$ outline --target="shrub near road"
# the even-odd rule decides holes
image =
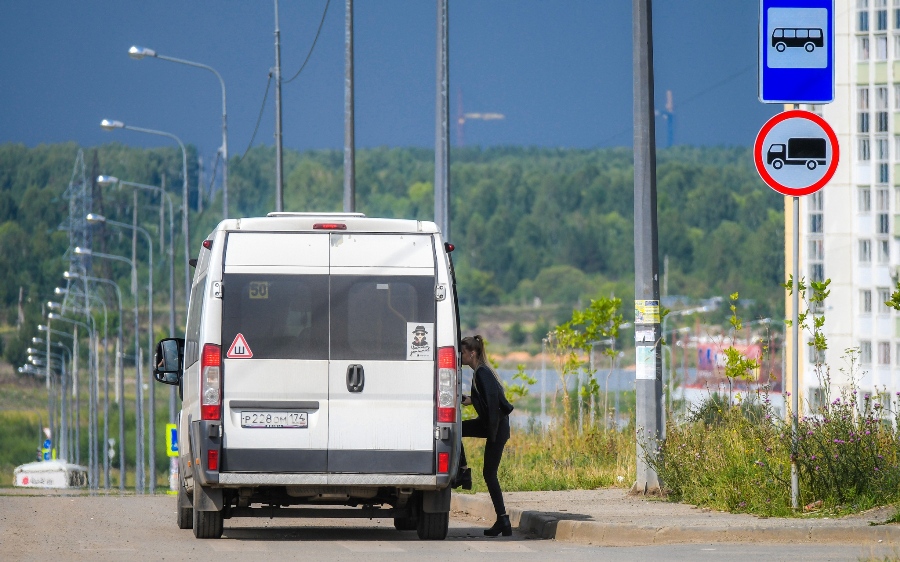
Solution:
[[[731,511],[780,516],[791,515],[791,414],[780,420],[771,409],[765,386],[752,395],[729,400],[714,395],[694,413],[689,423],[679,425],[669,422],[666,441],[649,461],[655,466],[674,500]],[[900,434],[897,429],[898,415],[880,402],[891,403],[883,397],[859,396],[855,381],[855,350],[849,350],[851,369],[848,385],[834,398],[808,410],[808,414],[799,419],[797,457],[801,506],[808,512],[844,513],[900,502]],[[812,346],[821,352],[828,346],[822,334],[825,318],[808,313],[800,315],[800,328],[810,330]],[[829,281],[809,283],[813,293],[807,303],[822,304],[827,296]],[[832,396],[829,370],[824,364],[816,368],[827,396]],[[731,376],[740,376],[727,353]],[[732,324],[740,330],[740,320],[732,315]],[[801,282],[800,295],[807,295],[807,288]],[[744,364],[739,368],[752,370],[756,365]]]

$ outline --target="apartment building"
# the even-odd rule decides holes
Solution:
[[[900,277],[900,225],[900,205],[900,0],[835,0],[835,55],[836,95],[833,104],[801,107],[821,114],[836,131],[840,148],[840,162],[834,179],[817,193],[800,198],[800,276],[811,280],[831,279],[830,294],[823,308],[828,349],[820,360],[807,344],[810,335],[801,333],[799,382],[802,410],[837,396],[854,378],[860,396],[869,395],[872,400],[898,407],[897,394],[900,389],[900,315],[885,305]],[[786,233],[786,274],[792,272],[792,199],[785,198]],[[830,396],[825,393],[822,379],[827,369],[832,385]],[[791,318],[791,301],[787,299],[786,318]],[[824,360],[825,369],[816,368]]]

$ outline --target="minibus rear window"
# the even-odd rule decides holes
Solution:
[[[293,359],[324,360],[328,358],[328,276],[322,275],[225,274],[224,279],[222,346],[230,346],[240,333],[252,353],[252,359]]]
[[[435,321],[434,276],[398,276],[334,275],[331,282],[332,315],[331,320],[331,358],[353,360],[383,360],[402,361],[407,359],[407,343],[411,326],[433,326]],[[433,330],[427,337],[433,342]]]

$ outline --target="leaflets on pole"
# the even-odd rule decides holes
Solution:
[[[172,457],[176,457],[179,455],[177,424],[166,424],[166,440],[167,456]]]
[[[834,0],[760,0],[759,33],[759,100],[764,103],[797,103],[820,104],[833,102],[835,93],[834,54]]]
[[[792,110],[778,114],[767,121],[758,134],[754,146],[754,158],[757,171],[766,184],[774,190],[786,196],[803,196],[818,191],[834,176],[839,160],[839,147],[835,132],[825,120],[810,111]]]

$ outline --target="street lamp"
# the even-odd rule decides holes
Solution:
[[[182,227],[184,240],[185,258],[185,287],[186,311],[190,296],[191,274],[191,268],[189,262],[191,253],[190,252],[189,227],[188,220],[189,211],[188,202],[188,184],[186,151],[183,143],[178,137],[172,134],[161,131],[125,125],[122,121],[107,120],[105,119],[101,121],[101,126],[104,130],[111,131],[115,129],[122,129],[162,136],[175,140],[179,145],[181,149],[183,158],[183,192]]]
[[[135,353],[134,357],[136,388],[136,414],[135,418],[136,430],[135,486],[142,494],[144,490],[144,466],[143,423],[143,399],[140,358],[139,353],[140,349],[138,324],[139,320],[137,296],[134,298],[134,321]],[[118,261],[129,264],[135,270],[135,263],[126,257],[98,252],[85,248],[77,247],[73,250],[76,255],[83,255]],[[122,396],[124,400],[124,387]]]
[[[152,373],[153,369],[154,343],[153,324],[153,253],[152,238],[146,229],[110,219],[98,214],[91,213],[86,216],[86,221],[91,224],[106,224],[138,232],[144,235],[148,244],[149,267],[148,278],[148,359],[150,366],[148,373]],[[150,384],[149,401],[149,475],[149,490],[152,495],[155,491],[155,385]]]
[[[60,422],[58,427],[59,457],[68,460],[67,455],[67,446],[66,441],[68,429],[66,416],[67,412],[66,403],[66,396],[68,387],[67,374],[67,367],[61,370],[60,390],[59,394]],[[49,334],[46,339],[36,337],[32,337],[31,342],[37,345],[44,345],[48,352],[53,347],[58,348],[64,356],[63,358],[64,366],[72,363],[72,350],[64,344],[52,341]],[[27,352],[31,353],[30,348]]]
[[[94,348],[93,343],[95,339],[95,330],[87,324],[61,315],[53,312],[48,312],[47,316],[48,320],[58,320],[78,326],[84,327],[88,332],[90,342],[89,349],[89,368],[88,370],[90,378],[92,370],[96,367],[96,358],[94,354]],[[76,422],[76,464],[78,460],[77,454],[80,449],[80,440],[78,437],[78,425]],[[76,393],[76,411],[78,408],[78,393]],[[96,481],[91,483],[91,487],[96,486]],[[93,455],[88,460],[93,461]],[[89,315],[88,317],[92,322],[93,320]],[[73,341],[73,345],[78,343]],[[93,470],[91,474],[93,477]]]
[[[223,176],[222,180],[223,192],[223,219],[228,219],[228,153],[227,130],[226,91],[224,81],[219,73],[213,67],[199,63],[158,54],[155,50],[137,46],[132,46],[128,52],[129,56],[136,60],[140,60],[146,57],[150,57],[186,65],[207,70],[211,72],[216,76],[220,83],[222,95],[222,144],[220,151],[223,161]]]
[[[62,410],[61,414],[64,428],[60,442],[60,456],[70,462],[74,460],[69,448],[70,438],[74,439],[74,436],[69,433],[73,431],[72,426],[76,424],[69,424],[71,413],[69,408],[68,381],[63,385],[66,396],[61,405]],[[37,325],[38,332],[46,332],[48,340],[53,335],[66,337],[72,339],[72,348],[70,351],[72,362],[73,381],[77,381],[77,364],[76,359],[77,345],[77,341],[74,333],[67,332],[53,329],[46,325]],[[73,391],[77,388],[73,384]]]
[[[67,279],[83,280],[111,285],[115,290],[118,308],[118,341],[116,361],[116,390],[119,418],[119,453],[120,475],[120,490],[125,491],[125,426],[123,370],[122,357],[124,348],[123,331],[122,297],[118,285],[112,281],[107,279],[81,275],[67,271],[63,273],[63,277]],[[104,392],[105,396],[104,407],[104,449],[105,481],[107,489],[109,484],[108,426],[109,408],[109,381],[107,372],[104,383]]]

